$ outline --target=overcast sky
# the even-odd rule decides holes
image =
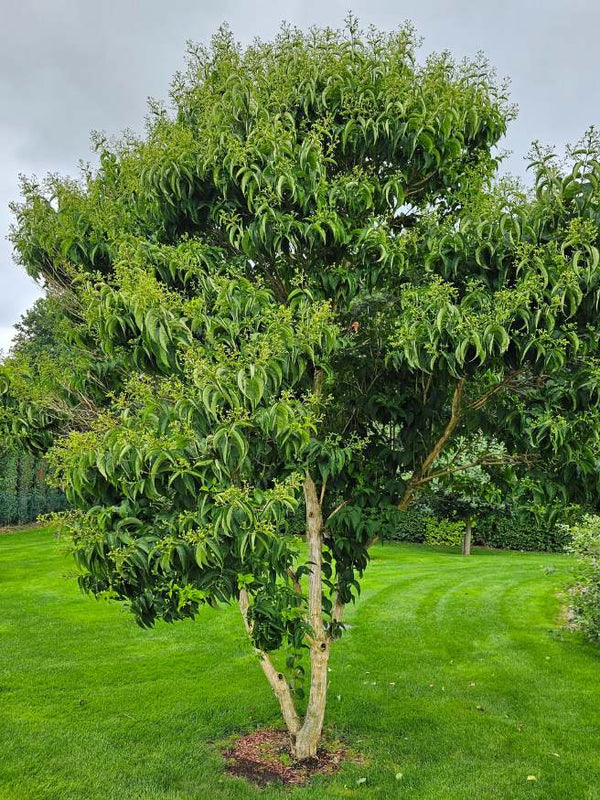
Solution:
[[[9,346],[13,325],[39,294],[39,288],[12,262],[10,245],[5,238],[10,224],[9,201],[18,198],[18,174],[75,173],[79,159],[89,159],[89,134],[92,129],[114,134],[125,128],[141,129],[148,96],[166,98],[171,75],[182,66],[186,39],[205,42],[223,20],[228,22],[239,40],[246,43],[256,36],[266,39],[272,36],[283,19],[306,28],[312,24],[340,26],[350,6],[365,28],[369,23],[388,30],[411,18],[424,39],[423,54],[448,48],[458,59],[483,49],[502,76],[511,77],[513,99],[519,104],[519,117],[511,126],[505,145],[514,153],[508,163],[512,172],[523,175],[523,159],[533,139],[560,146],[578,139],[590,124],[600,125],[600,81],[597,68],[597,43],[600,20],[599,0],[421,0],[409,3],[401,0],[220,0],[55,0],[0,0],[0,349]]]

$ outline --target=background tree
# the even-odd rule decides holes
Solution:
[[[173,81],[171,112],[153,103],[145,136],[110,141],[96,136],[99,164],[76,180],[25,181],[12,238],[21,263],[59,299],[68,316],[63,357],[51,357],[38,377],[17,359],[4,369],[5,420],[15,434],[43,449],[59,437],[52,456],[59,481],[78,508],[70,522],[84,588],[128,602],[142,624],[194,615],[199,605],[239,598],[247,628],[284,712],[297,758],[314,756],[323,723],[330,639],[340,633],[343,606],[355,598],[382,517],[408,505],[435,476],[438,460],[453,438],[479,430],[505,444],[507,463],[541,453],[559,476],[568,473],[565,444],[572,441],[598,402],[598,147],[592,135],[566,175],[541,153],[535,165],[538,191],[531,197],[510,183],[495,181],[495,148],[514,112],[485,60],[455,64],[447,53],[418,63],[413,29],[362,34],[351,17],[344,31],[283,29],[275,41],[242,49],[221,29],[209,48],[191,47],[187,70]],[[543,427],[536,409],[549,407],[550,387],[580,375],[577,412],[563,426],[562,439]],[[292,710],[291,681],[299,672],[302,644],[309,648],[312,667],[305,719]],[[307,555],[296,568],[288,534],[301,483],[306,513]],[[286,673],[271,671],[266,654],[284,644],[291,648]],[[599,433],[586,429],[587,464],[593,460]],[[575,479],[564,492],[586,492],[590,481]],[[68,385],[58,365],[69,363]]]
[[[86,429],[109,399],[109,390],[116,390],[124,379],[123,366],[119,360],[107,358],[87,332],[87,322],[82,319],[82,308],[78,296],[68,287],[59,288],[46,284],[47,295],[37,301],[16,326],[16,335],[10,350],[0,366],[0,393],[5,398],[0,411],[1,426],[18,448],[25,447],[37,456],[47,452],[57,434],[63,435],[72,429]]]
[[[52,383],[54,393],[59,386],[67,387],[71,379],[74,354],[71,348],[65,348],[61,331],[66,331],[66,321],[56,297],[48,296],[37,301],[16,326],[16,334],[8,354],[3,360],[3,371],[0,375],[0,388],[7,387],[7,374],[11,375],[11,398],[0,410],[4,431],[9,433],[0,446],[0,525],[13,525],[34,521],[38,515],[65,508],[65,496],[50,487],[46,481],[46,465],[43,454],[52,440],[50,430],[57,425],[50,422],[50,429],[45,428],[52,415],[39,408],[34,395],[36,383],[38,397],[42,397],[44,404],[49,398],[46,387]],[[62,406],[72,417],[74,405],[69,401]],[[56,383],[43,377],[45,373],[59,378]],[[62,430],[66,428],[66,418],[62,414]],[[51,402],[56,410],[57,398]],[[20,437],[21,432],[25,434],[23,442]]]
[[[504,445],[479,433],[469,438],[463,437],[456,437],[452,444],[440,456],[423,498],[434,506],[435,511],[443,516],[457,517],[464,522],[464,531],[462,539],[462,555],[470,555],[473,529],[479,516],[494,509],[498,511],[502,507],[506,492],[506,486],[510,483],[509,462]]]

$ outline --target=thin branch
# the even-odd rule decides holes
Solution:
[[[327,480],[326,477],[323,481],[320,494],[319,501],[320,505],[322,506],[325,494],[327,484]]]
[[[421,379],[421,383],[423,394],[422,401],[424,405],[427,403],[430,388],[432,383],[433,377],[433,372],[428,375],[427,381],[425,381],[425,377],[422,373]]]
[[[356,413],[356,407],[354,407],[349,415],[346,423],[343,429],[342,430],[342,434],[344,434],[354,417]]]
[[[424,176],[421,180],[415,182],[411,185],[409,190],[405,192],[405,197],[407,198],[412,195],[417,193],[418,189],[419,191],[435,173],[435,171],[432,171]]]
[[[328,516],[324,526],[326,526],[334,515],[336,514],[344,507],[349,503],[349,500],[345,500],[336,507]]]
[[[471,409],[477,410],[483,407],[491,397],[509,385],[523,370],[521,368],[510,373],[501,381],[470,404]]]
[[[377,372],[376,371],[374,376],[367,386],[362,391],[363,395],[367,395],[368,394],[370,390],[382,374],[382,370]]]
[[[447,424],[440,438],[438,439],[433,448],[423,462],[418,472],[409,480],[403,496],[398,505],[399,510],[406,510],[414,496],[416,490],[423,480],[429,473],[430,469],[437,460],[440,454],[460,421],[462,417],[462,401],[465,385],[465,379],[461,378],[458,382],[453,394],[450,419]]]
[[[261,667],[279,702],[284,720],[291,735],[295,736],[301,727],[301,721],[296,711],[290,687],[283,673],[277,671],[267,653],[253,645],[254,652],[258,655]],[[250,639],[252,639],[252,626],[248,617],[249,603],[249,598],[247,589],[240,589],[238,601],[245,629]]]
[[[419,486],[439,477],[452,474],[479,466],[504,466],[512,464],[519,464],[532,465],[534,461],[539,458],[532,454],[509,454],[501,458],[491,458],[487,456],[483,456],[468,464],[450,468],[438,470],[430,473],[418,481]]]
[[[287,571],[288,576],[292,582],[293,587],[295,592],[300,595],[303,594],[301,585],[296,574],[294,570],[290,566]]]

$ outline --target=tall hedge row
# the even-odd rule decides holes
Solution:
[[[531,551],[563,552],[570,543],[570,534],[565,526],[540,523],[536,521],[533,515],[513,515],[500,511],[496,513],[489,513],[477,520],[473,534],[473,543],[499,549]],[[387,541],[396,541],[420,542],[433,541],[430,532],[435,522],[440,529],[447,525],[447,521],[437,518],[428,510],[412,508],[399,515],[396,524],[392,527],[386,527],[383,539]]]
[[[541,523],[536,521],[532,516],[521,517],[497,514],[490,514],[478,521],[474,534],[475,541],[494,548],[529,551],[563,552],[570,543],[571,536],[566,526]]]
[[[11,452],[0,457],[0,526],[23,524],[34,521],[40,514],[61,510],[67,505],[64,495],[56,489],[49,487],[46,481],[46,467],[43,461],[25,452]]]

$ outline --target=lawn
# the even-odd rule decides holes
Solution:
[[[328,725],[364,756],[363,763],[348,763],[337,775],[317,778],[305,788],[259,790],[225,774],[219,747],[231,734],[278,722],[276,703],[246,643],[236,609],[204,610],[198,620],[142,632],[119,606],[82,597],[71,576],[71,561],[47,529],[0,536],[0,796],[4,800],[218,800],[222,798],[416,798],[424,800],[539,797],[567,800],[600,799],[600,649],[582,643],[576,635],[560,631],[558,591],[569,583],[571,563],[567,556],[476,551],[470,560],[445,550],[415,546],[376,546],[360,602],[347,614],[351,628],[333,650]]]

